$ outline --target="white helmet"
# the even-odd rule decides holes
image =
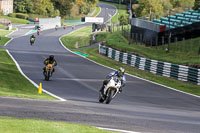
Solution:
[[[118,75],[121,76],[125,73],[125,69],[121,67],[120,67],[118,71]]]

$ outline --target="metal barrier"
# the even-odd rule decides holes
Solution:
[[[58,27],[62,26],[61,25],[61,18],[59,17],[55,17],[57,18],[40,18],[39,21],[39,26],[43,29],[48,29],[55,28],[57,24]]]
[[[115,50],[111,48],[105,46],[99,45],[99,53],[104,55],[115,60],[120,62],[131,66],[137,68],[141,70],[143,70],[159,75],[172,78],[179,80],[189,82],[198,85],[200,85],[200,69],[198,69],[186,66],[168,63],[155,60],[153,60],[145,58],[130,54]]]

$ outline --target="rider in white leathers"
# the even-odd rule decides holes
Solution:
[[[119,92],[122,92],[122,87],[124,87],[126,82],[126,78],[124,74],[125,73],[125,69],[121,67],[120,67],[118,71],[110,72],[112,73],[108,74],[108,76],[106,80],[104,80],[103,85],[100,90],[101,94],[102,92],[103,94],[104,88],[108,83],[110,79],[110,77],[112,77],[114,75],[118,76],[121,80],[122,85],[121,86],[119,89]]]

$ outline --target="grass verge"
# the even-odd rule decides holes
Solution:
[[[4,16],[0,16],[0,18],[4,18],[10,20],[11,22],[11,23],[24,24],[28,24],[30,22],[28,20],[16,18],[12,17]]]
[[[0,45],[2,46],[11,39],[7,37],[4,36],[12,32],[14,30],[11,31],[3,29],[0,28]]]
[[[37,92],[37,88],[34,86],[23,76],[21,74],[18,70],[14,62],[13,61],[4,49],[0,49],[0,88],[0,96],[5,96],[18,97],[31,98],[40,99],[44,99],[55,100],[55,98],[44,93],[40,95]],[[8,38],[8,40],[0,41],[1,43],[1,45],[3,45],[11,38]],[[5,32],[4,34],[6,34]]]
[[[76,124],[72,124],[63,122],[56,122],[43,120],[35,119],[19,119],[7,117],[0,117],[0,132],[3,133],[111,133],[111,132],[103,130],[98,129],[94,127],[90,126]]]
[[[75,46],[77,43],[78,48],[83,47],[91,45],[89,44],[92,32],[91,29],[92,31],[92,27],[90,27],[92,26],[88,27],[78,30],[78,32],[74,32],[68,35],[61,38],[61,42],[62,40],[63,44],[66,44],[68,48],[73,49],[77,48]]]
[[[88,48],[90,49],[76,50],[76,51],[89,55],[88,58],[96,62],[112,68],[117,69],[120,67],[124,67],[125,68],[127,73],[143,78],[148,80],[162,84],[176,89],[179,90],[193,94],[200,96],[200,91],[199,86],[188,83],[165,77],[153,74],[149,72],[140,70],[127,65],[121,63],[109,58],[99,54],[98,52],[98,48]],[[73,42],[73,40],[77,40],[78,39],[74,37],[70,42],[66,43],[66,41],[63,41],[63,43],[66,47],[70,48],[71,42]],[[82,31],[88,32],[88,28],[83,28]],[[73,33],[75,34],[79,34],[79,30],[75,32]],[[87,38],[88,35],[86,35],[81,38]],[[112,38],[115,39],[115,43],[117,43],[117,39],[116,38]],[[69,35],[65,36],[66,37]],[[121,40],[123,39],[122,37]]]
[[[0,24],[0,29],[4,30],[8,29],[8,26],[7,26]]]
[[[0,49],[0,87],[0,96],[20,97],[26,98],[43,99],[54,100],[56,99],[44,93],[40,95],[37,92],[37,88],[34,86],[23,76],[21,74],[18,70],[15,64],[4,49]]]
[[[197,54],[199,49],[199,42],[200,38],[196,38],[194,41],[193,50],[194,51],[196,52],[187,52],[188,51],[190,50],[190,45],[189,41],[191,40],[186,40],[186,48],[184,49],[188,50],[185,53],[177,50],[176,48],[172,48],[176,46],[176,45],[175,43],[171,43],[171,51],[168,53],[166,53],[164,49],[167,48],[167,45],[157,47],[157,49],[154,47],[147,47],[143,45],[137,44],[128,44],[128,42],[125,38],[121,36],[120,41],[120,42],[117,41],[119,36],[118,32],[111,33],[107,33],[103,32],[105,33],[101,33],[96,36],[97,41],[101,41],[106,40],[106,44],[111,47],[120,49],[126,52],[129,52],[138,54],[141,56],[152,59],[166,62],[170,62],[176,64],[181,64],[185,65],[194,64],[200,64],[200,55]],[[179,48],[180,50],[181,45],[182,45],[180,41],[177,45]]]

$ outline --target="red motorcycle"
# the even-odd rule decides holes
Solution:
[[[40,33],[40,29],[37,30],[37,34],[39,37]]]
[[[66,29],[66,25],[64,25],[63,28]]]

